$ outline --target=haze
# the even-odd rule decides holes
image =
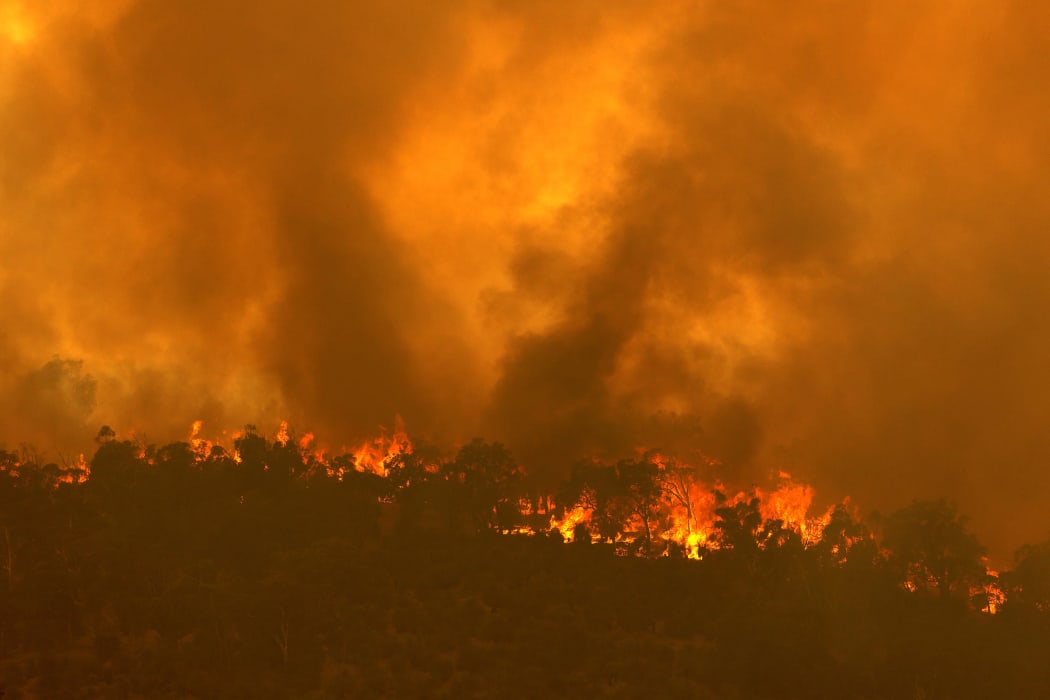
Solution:
[[[1048,112],[1050,9],[1022,2],[710,2],[349,2],[98,0],[91,2],[0,3],[0,443],[86,451],[101,424],[161,440],[182,438],[197,418],[216,433],[254,422],[268,429],[283,418],[335,446],[366,437],[401,414],[410,430],[440,444],[461,444],[475,435],[506,442],[532,472],[554,476],[582,454],[616,455],[647,446],[714,456],[728,482],[758,480],[782,469],[811,482],[828,502],[848,495],[865,508],[892,509],[917,498],[951,497],[998,557],[1050,533],[1049,371],[1050,231]]]

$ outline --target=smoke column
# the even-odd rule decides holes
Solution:
[[[1050,486],[1048,328],[1050,231],[1046,76],[1050,11],[1021,2],[719,3],[391,2],[387,3],[107,0],[90,3],[0,0],[0,438],[10,448],[25,440],[47,450],[85,450],[102,423],[159,441],[181,438],[194,418],[217,431],[285,419],[335,445],[372,434],[400,413],[412,431],[448,445],[479,435],[507,442],[538,478],[554,481],[581,454],[615,457],[646,446],[719,458],[725,478],[747,483],[782,468],[814,483],[829,500],[848,494],[869,508],[894,508],[916,497],[952,497],[999,554],[1050,532],[1043,495]]]

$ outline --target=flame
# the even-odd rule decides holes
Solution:
[[[730,494],[721,482],[701,479],[699,469],[655,453],[647,453],[641,458],[655,467],[655,498],[650,491],[642,507],[637,501],[613,511],[620,519],[615,536],[609,535],[608,522],[597,520],[601,499],[592,486],[584,488],[577,503],[554,503],[552,495],[535,494],[517,499],[518,511],[526,520],[501,530],[507,534],[536,535],[536,526],[549,516],[549,531],[557,531],[564,542],[573,543],[582,532],[588,532],[591,542],[609,541],[621,555],[632,552],[655,556],[677,553],[697,560],[720,548],[719,519],[738,506],[746,506],[752,518],[756,511],[764,528],[771,522],[798,535],[801,545],[808,548],[820,542],[837,506],[849,504],[848,499],[813,515],[815,491],[811,485],[795,481],[790,473],[779,471],[775,488],[765,489],[756,486]],[[316,446],[315,434],[307,432],[293,442],[287,421],[281,421],[272,444],[283,449],[294,443],[307,467],[300,474],[341,479],[347,469],[388,477],[392,458],[414,452],[402,418],[396,415],[393,432],[382,428],[377,436],[351,449],[343,448],[338,459],[329,459],[326,448]],[[65,465],[45,464],[39,455],[25,451],[20,456],[0,452],[0,474],[17,482],[29,477],[52,490],[90,480],[90,466],[83,453]],[[997,571],[990,569],[985,561],[986,576],[969,588],[970,598],[976,608],[987,614],[997,614],[1006,599]],[[202,437],[203,421],[195,419],[190,426],[188,442],[200,468],[220,449],[240,463],[240,456],[220,442]],[[937,585],[921,567],[909,571],[900,587],[914,593],[929,590]],[[830,547],[840,565],[853,543],[873,536],[843,534],[844,540]],[[137,455],[144,463],[153,464],[153,448],[138,443]],[[637,496],[635,481],[616,497],[629,499]],[[427,473],[441,476],[442,462],[425,465]],[[779,546],[761,538],[756,530],[756,540],[760,548]],[[244,437],[252,428],[231,433],[234,441]],[[704,459],[703,467],[718,463]],[[882,549],[883,558],[891,553]]]
[[[392,458],[400,454],[411,454],[414,448],[405,430],[404,422],[399,414],[395,418],[395,427],[392,434],[388,434],[385,428],[381,428],[381,433],[377,437],[362,443],[356,448],[351,450],[354,466],[357,471],[374,473],[380,476],[386,476],[388,472],[387,466]]]
[[[592,511],[581,506],[574,506],[562,519],[552,515],[550,525],[551,529],[557,529],[561,534],[565,542],[573,542],[575,538],[575,529],[578,524],[583,523],[589,523],[592,515]]]
[[[382,427],[380,434],[352,448],[343,446],[340,453],[349,454],[356,471],[371,472],[381,476],[387,476],[387,465],[392,458],[401,454],[412,454],[413,446],[407,434],[403,419],[396,415],[393,432],[389,432]],[[231,446],[247,434],[246,430],[238,430],[228,434],[224,431],[222,440],[212,440],[202,437],[203,421],[197,419],[191,423],[188,440],[194,454],[202,461],[208,457],[216,446],[224,448],[237,464],[242,462],[241,455]],[[294,443],[307,459],[332,477],[341,478],[341,471],[330,464],[328,447],[317,445],[315,433],[307,432],[295,439]],[[281,420],[274,435],[275,444],[292,445],[293,437],[288,421]],[[145,447],[140,452],[140,456],[145,456]]]
[[[987,602],[980,610],[992,615],[996,615],[1006,599],[1006,595],[1000,584],[999,575],[999,571],[988,568],[986,573],[987,579],[985,583],[977,589],[971,592],[972,595],[978,596]]]
[[[200,437],[200,433],[203,426],[203,421],[199,420],[195,420],[192,424],[188,441],[194,454],[200,459],[207,456],[211,450],[211,443]]]
[[[759,501],[759,512],[763,522],[780,521],[785,528],[797,533],[806,547],[819,541],[834,509],[834,504],[817,515],[810,514],[815,493],[811,485],[795,482],[789,473],[782,471],[778,473],[779,482],[776,488],[768,491],[757,487],[744,491],[739,491],[721,501],[716,494],[726,492],[720,481],[706,482],[698,478],[698,470],[657,454],[649,454],[646,459],[657,467],[660,490],[660,502],[650,524],[652,537],[679,546],[688,558],[701,559],[706,551],[718,549],[720,545],[713,536],[718,518],[717,509],[747,503],[756,497]],[[574,541],[576,527],[581,523],[590,526],[593,538],[598,538],[592,525],[595,510],[584,503],[566,504],[562,517],[552,516],[550,527],[559,531],[566,542]],[[624,525],[624,540],[642,537],[645,524],[641,516],[633,515]],[[705,467],[718,463],[704,459]],[[663,523],[653,531],[652,523]]]
[[[213,440],[202,437],[203,420],[196,420],[192,423],[188,441],[198,463],[202,463],[211,457],[216,453],[216,447],[222,453],[233,458],[238,465],[241,461],[240,455],[222,440]],[[223,436],[227,436],[224,431]]]
[[[830,520],[834,506],[829,507],[823,514],[813,517],[808,514],[813,502],[814,490],[810,485],[795,482],[790,473],[779,471],[780,484],[776,490],[765,495],[757,488],[756,492],[761,498],[760,511],[764,520],[779,520],[792,529],[798,531],[806,545],[813,544],[821,540],[824,528]]]
[[[90,477],[90,466],[86,460],[83,453],[78,454],[76,458],[71,462],[60,465],[51,463],[44,465],[37,455],[28,455],[24,453],[20,458],[0,460],[0,474],[16,482],[26,478],[39,479],[38,483],[51,490],[56,490],[65,485],[75,485],[85,483]],[[0,449],[0,456],[13,457],[10,453],[5,453]]]
[[[66,484],[75,485],[87,481],[90,476],[90,467],[86,460],[83,453],[79,453],[75,461],[61,470],[52,487],[57,488],[61,484]]]

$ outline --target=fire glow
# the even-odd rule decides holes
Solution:
[[[594,461],[582,464],[558,493],[515,493],[505,490],[493,490],[495,500],[484,518],[503,534],[552,537],[567,544],[603,544],[620,556],[679,557],[700,560],[718,550],[739,548],[761,550],[793,544],[800,550],[822,547],[839,566],[845,563],[853,546],[866,541],[885,559],[893,554],[876,546],[873,532],[855,529],[824,533],[836,518],[859,524],[858,510],[847,500],[822,509],[814,507],[814,487],[797,481],[787,472],[779,471],[773,487],[730,490],[721,481],[702,479],[698,468],[654,451],[640,451],[638,458],[609,465]],[[343,481],[355,473],[386,482],[389,493],[375,495],[382,504],[397,505],[398,493],[412,485],[412,480],[429,479],[464,485],[477,479],[471,466],[437,458],[417,459],[419,472],[413,477],[409,459],[416,450],[399,415],[392,430],[381,429],[376,436],[351,447],[343,446],[336,454],[318,445],[312,432],[296,436],[286,421],[280,422],[271,444],[252,426],[214,440],[203,437],[203,421],[193,421],[184,446],[196,470],[205,471],[224,461],[240,466],[260,443],[293,456],[288,477],[307,480],[319,477]],[[1,452],[0,472],[16,481],[27,477],[53,490],[83,485],[91,479],[91,467],[82,454],[61,464],[43,464],[39,456],[25,451],[21,454]],[[979,610],[995,614],[1005,600],[998,572],[988,568],[981,582],[970,587],[969,597],[980,600]],[[128,440],[145,468],[156,468],[168,459],[166,449]],[[939,587],[934,577],[916,566],[900,584],[912,593]],[[513,465],[501,477],[507,484],[523,474]],[[107,426],[98,433],[101,444],[117,439]],[[706,459],[703,470],[718,469],[718,461]]]

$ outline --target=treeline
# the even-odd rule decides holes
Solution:
[[[951,503],[920,501],[885,517],[863,522],[841,505],[810,525],[770,516],[760,497],[698,491],[703,483],[690,467],[652,458],[580,465],[554,493],[540,493],[502,445],[475,440],[448,457],[424,448],[393,452],[367,470],[352,452],[326,459],[291,439],[270,440],[249,427],[229,449],[197,441],[149,447],[100,430],[98,449],[88,464],[48,464],[31,454],[0,451],[0,688],[11,697],[521,697],[570,692],[589,696],[786,697],[1046,697],[1050,688],[1050,544],[1022,548],[1013,570],[996,577],[983,566],[983,550]]]

